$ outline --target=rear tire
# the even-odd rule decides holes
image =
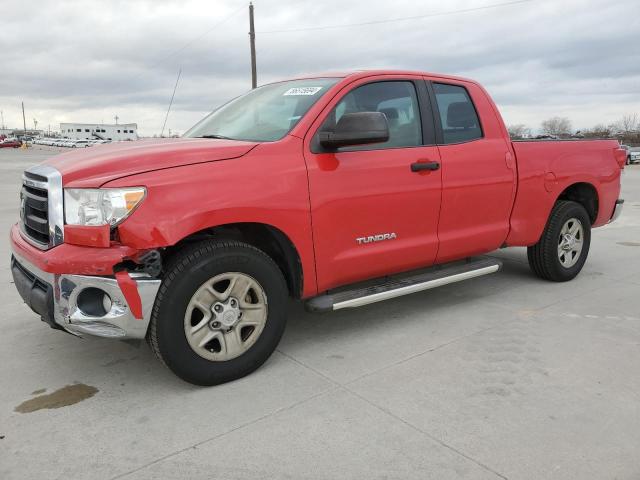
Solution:
[[[219,240],[202,242],[187,247],[168,262],[167,270],[155,301],[147,337],[147,341],[158,358],[179,377],[192,384],[210,386],[238,379],[254,371],[266,361],[275,349],[283,333],[286,323],[288,292],[283,274],[273,260],[263,252],[245,243]]]
[[[528,260],[531,270],[538,276],[547,280],[559,282],[569,281],[576,277],[583,267],[588,255],[591,235],[591,222],[588,214],[583,206],[573,201],[558,201],[552,211],[544,231],[538,243],[527,248]]]

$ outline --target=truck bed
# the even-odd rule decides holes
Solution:
[[[599,226],[607,223],[611,217],[619,191],[620,183],[619,171],[623,166],[616,157],[615,152],[619,147],[617,140],[587,140],[577,139],[559,140],[537,139],[511,142],[517,161],[518,188],[511,218],[511,228],[506,244],[511,245],[529,246],[537,242],[543,230],[556,199],[569,189],[594,188],[597,194],[596,216],[592,220],[594,226]]]

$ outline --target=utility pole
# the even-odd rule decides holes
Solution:
[[[1,123],[1,127],[4,131],[5,128],[3,112],[4,111],[0,110]]]
[[[250,39],[251,61],[252,85],[252,89],[255,89],[257,86],[257,77],[256,58],[255,39],[254,16],[254,8],[252,2],[250,2],[249,7],[249,14],[250,28],[249,35]]]
[[[25,136],[27,131],[26,128],[26,120],[24,108],[24,102],[22,102],[22,105],[23,121],[24,134]]]
[[[115,123],[117,126],[119,118],[117,115],[113,118],[115,119]]]
[[[38,122],[37,119],[34,118],[33,120],[34,126],[34,130],[37,130],[37,126]]]

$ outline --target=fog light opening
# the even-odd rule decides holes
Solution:
[[[105,316],[111,309],[112,301],[109,295],[101,289],[93,287],[88,287],[90,288],[83,289],[78,295],[76,302],[78,308],[85,316],[100,317]]]

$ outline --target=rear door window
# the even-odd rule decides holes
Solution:
[[[443,144],[461,143],[475,140],[483,137],[483,135],[478,116],[472,101],[466,89],[461,86],[438,83],[433,83],[433,87],[442,127],[443,137]]]

